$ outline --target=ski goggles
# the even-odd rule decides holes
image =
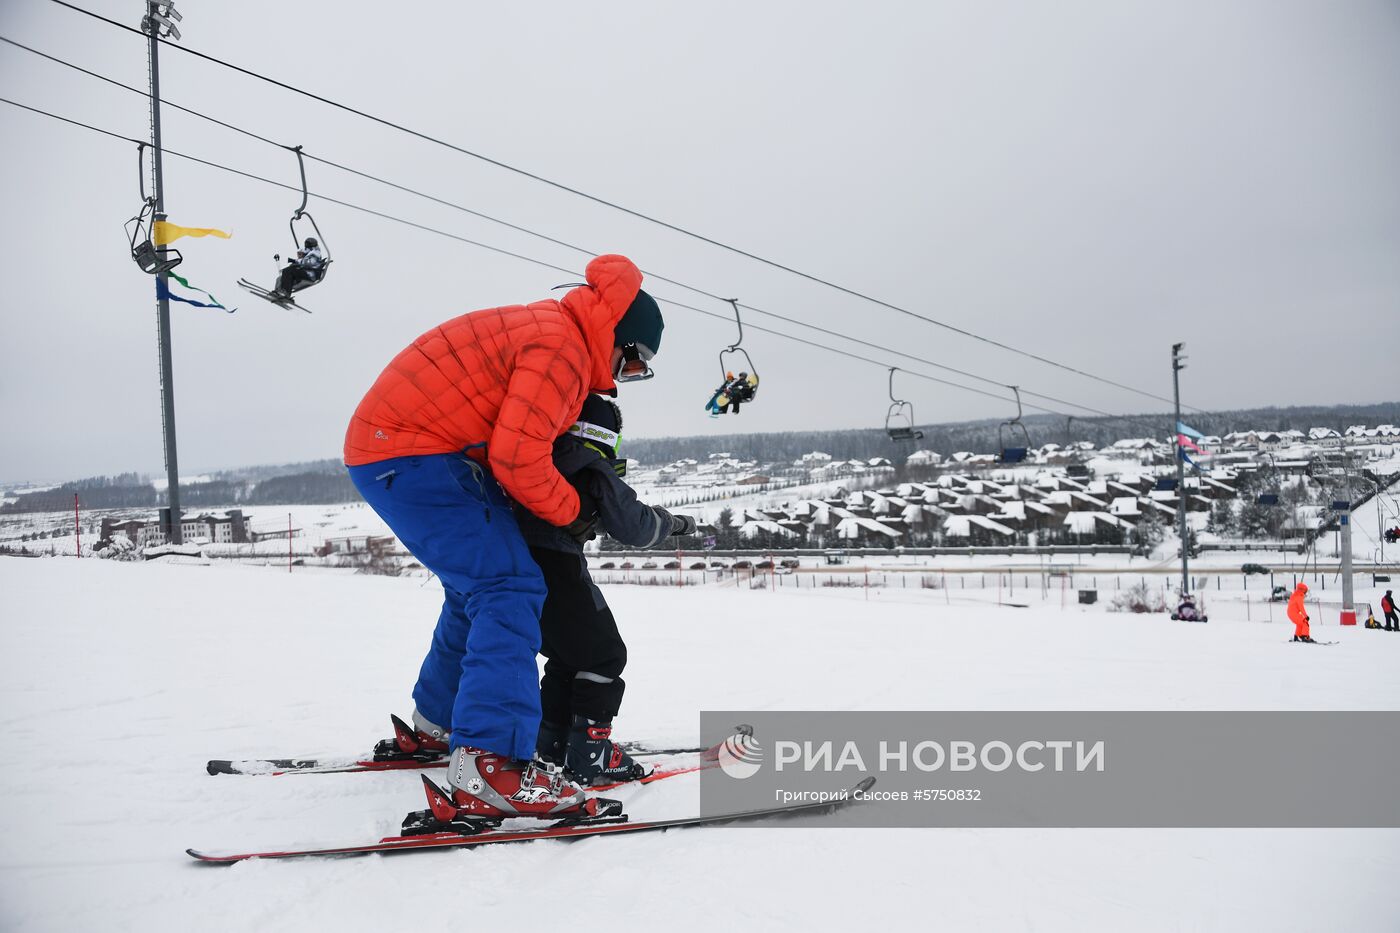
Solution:
[[[627,343],[620,348],[621,354],[613,374],[614,380],[619,383],[640,381],[653,378],[654,372],[648,364],[654,353],[644,346],[634,343]]]

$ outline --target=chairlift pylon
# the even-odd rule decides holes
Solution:
[[[998,428],[998,435],[1001,452],[999,462],[1006,464],[1022,463],[1028,455],[1031,444],[1028,432],[1022,421],[1023,411],[1018,386],[1007,386],[1013,392],[1017,406],[1017,413],[1015,417],[1001,423]],[[1017,447],[1007,446],[1008,436],[1013,440],[1018,429],[1024,442],[1023,446]]]
[[[165,215],[156,213],[156,202],[154,196],[148,196],[144,189],[144,142],[138,142],[138,182],[143,204],[139,214],[128,220],[124,225],[132,258],[143,272],[154,275],[166,274],[182,262],[183,258],[178,248],[164,247],[164,257],[153,240],[155,221],[164,220]]]
[[[1271,507],[1279,505],[1280,500],[1281,486],[1278,476],[1277,464],[1271,453],[1264,455],[1268,461],[1271,478],[1269,486],[1272,491],[1262,492],[1257,495],[1256,504],[1262,506]]]
[[[892,441],[911,441],[923,438],[924,433],[914,427],[914,416],[912,403],[896,397],[893,390],[893,380],[897,367],[889,367],[889,395],[891,403],[887,411],[885,422],[886,432]]]

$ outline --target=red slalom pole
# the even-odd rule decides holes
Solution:
[[[75,537],[76,541],[75,552],[75,556],[81,558],[81,533],[79,513],[79,500],[78,493],[75,492],[74,497],[75,521]]]
[[[292,514],[289,512],[288,521],[288,567],[289,573],[292,572],[293,560],[292,533],[293,531],[292,520]]]

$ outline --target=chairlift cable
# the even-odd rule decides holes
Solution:
[[[1170,399],[1007,344],[935,318],[912,311],[903,307],[723,242],[618,203],[592,194],[373,114],[298,87],[181,44],[157,36],[157,41],[188,54],[373,122],[637,218],[699,241],[896,312],[995,347],[1092,380],[1162,402],[1172,402]],[[63,0],[50,0],[55,4],[148,39],[141,30]]]
[[[578,276],[576,270],[351,202],[317,193],[317,197],[323,201],[459,242],[569,276]],[[297,187],[236,168],[168,148],[161,147],[164,154],[285,190],[298,191]],[[792,334],[751,323],[748,328],[886,369],[890,364],[869,357]],[[0,96],[0,102],[111,138],[139,145],[140,140]],[[900,368],[910,376],[1009,403],[1015,399],[976,387],[920,372]],[[718,320],[730,320],[725,315],[676,300],[653,295],[659,301]],[[1146,424],[1151,423],[1140,416],[1105,414],[1105,420]],[[1044,413],[1065,416],[1065,412],[1028,402],[1025,406]],[[884,348],[876,347],[887,352],[897,352]]]
[[[888,347],[815,324],[751,305],[741,304],[704,289],[643,268],[646,278],[677,286],[703,296],[735,305],[736,319],[740,308],[872,349],[895,354],[928,366],[994,386],[1005,387],[1000,381],[894,348]],[[311,153],[299,152],[299,156],[468,214],[591,257],[599,251],[577,245],[393,181]],[[280,149],[295,151],[301,147],[288,146],[254,132],[162,98],[164,105]],[[51,61],[144,97],[149,97],[147,92],[40,51],[0,35],[0,40]],[[1047,394],[1024,389],[1025,394],[1054,404],[1072,407],[1105,418],[1120,418],[1107,411]],[[742,340],[742,321],[738,326]]]

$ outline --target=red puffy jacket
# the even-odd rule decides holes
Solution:
[[[578,492],[559,474],[552,461],[552,443],[576,417],[588,392],[614,389],[611,362],[614,328],[640,290],[643,275],[627,257],[605,254],[588,263],[585,285],[569,291],[562,299],[474,311],[448,321],[420,336],[389,363],[356,409],[347,431],[343,457],[349,467],[403,456],[447,453],[486,441],[486,458],[496,479],[515,500],[546,521],[563,526],[578,516]]]

